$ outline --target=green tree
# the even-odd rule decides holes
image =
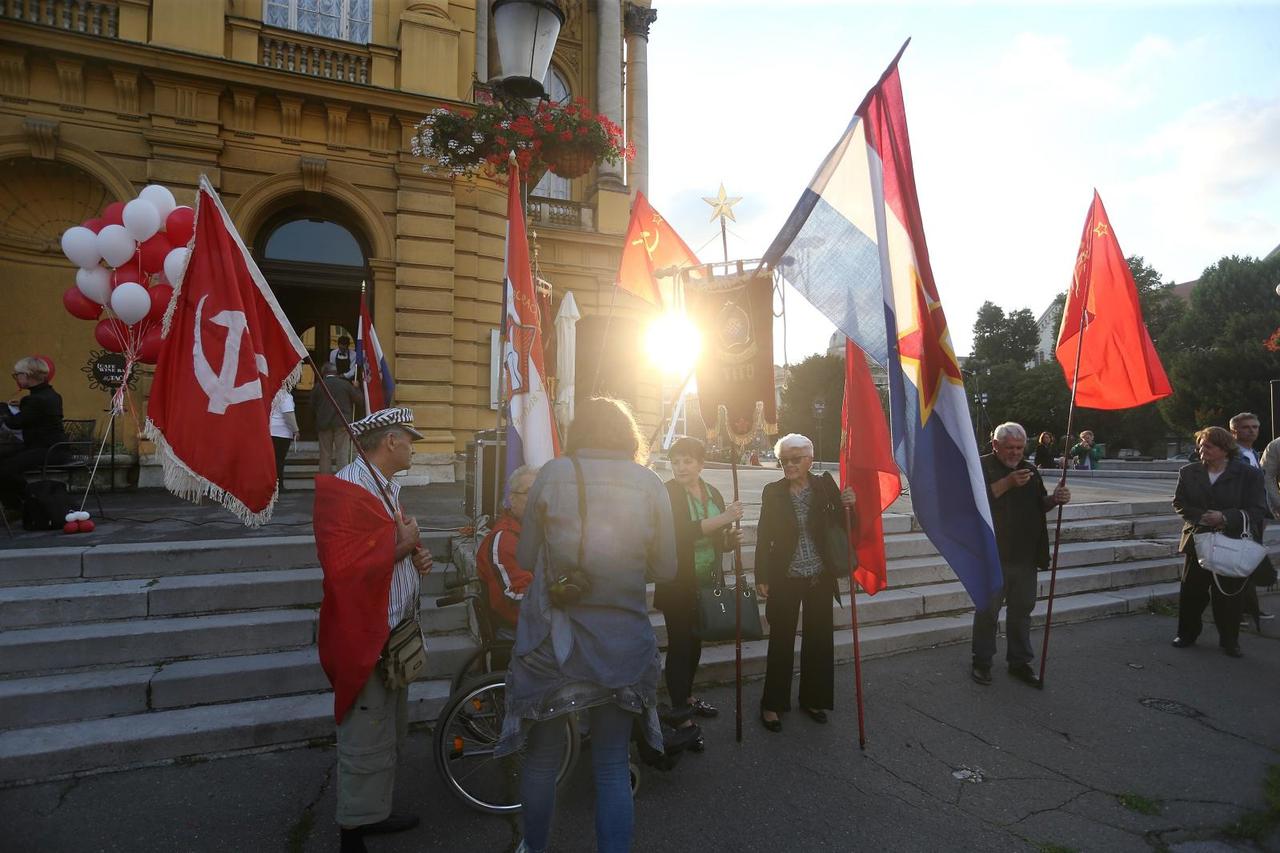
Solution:
[[[973,359],[975,367],[988,367],[1009,363],[1023,365],[1033,360],[1039,336],[1035,317],[1029,309],[1014,310],[1006,315],[1003,309],[988,300],[980,307],[973,329]]]
[[[1126,259],[1134,279],[1143,318],[1149,332],[1159,351],[1159,345],[1166,332],[1181,318],[1186,306],[1184,302],[1173,292],[1174,282],[1162,282],[1159,272],[1146,264],[1143,257],[1135,255]]]
[[[841,435],[841,416],[844,388],[844,360],[842,355],[812,355],[791,368],[790,379],[782,394],[779,426],[781,434],[800,433],[810,438],[815,446],[815,457],[829,461],[838,459]],[[813,403],[819,400],[824,403],[824,413],[820,422],[814,416]]]

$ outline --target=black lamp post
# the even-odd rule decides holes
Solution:
[[[812,407],[813,415],[817,425],[818,440],[817,445],[817,453],[818,461],[822,461],[822,442],[823,424],[825,412],[825,400],[821,398],[813,400]]]
[[[495,85],[507,95],[519,98],[541,98],[546,94],[542,82],[546,77],[552,54],[565,16],[555,0],[494,0],[492,7],[494,29],[496,34],[501,74]]]

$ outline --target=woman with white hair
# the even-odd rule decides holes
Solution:
[[[827,723],[826,711],[834,706],[834,656],[832,598],[838,595],[837,579],[848,571],[846,552],[832,538],[845,536],[845,507],[852,509],[856,500],[851,488],[841,492],[830,475],[816,476],[810,473],[814,453],[811,440],[800,434],[787,434],[774,447],[784,478],[764,486],[755,557],[755,570],[758,592],[767,599],[766,613],[769,629],[766,678],[761,703],[761,720],[767,731],[781,732],[781,713],[790,710],[796,627],[803,611],[799,707],[817,723]]]
[[[21,430],[23,439],[21,449],[0,461],[0,501],[5,511],[19,513],[25,489],[23,471],[42,466],[49,448],[67,439],[63,428],[63,400],[49,384],[49,365],[42,359],[31,355],[16,362],[12,376],[19,388],[29,392],[18,402],[10,401],[2,417],[3,425],[12,430]]]

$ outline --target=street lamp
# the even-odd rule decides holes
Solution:
[[[812,412],[817,425],[818,440],[817,455],[819,462],[822,458],[822,444],[823,422],[825,411],[825,400],[818,398],[813,401],[812,406]]]
[[[505,93],[517,98],[541,98],[546,94],[541,81],[546,77],[552,54],[565,16],[555,0],[495,0],[492,7],[494,28],[496,34],[501,74],[498,85]]]

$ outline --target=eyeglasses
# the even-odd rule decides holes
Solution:
[[[809,455],[799,455],[801,456],[784,457],[780,459],[781,464],[786,465],[801,465],[804,461],[813,458]]]
[[[11,372],[11,378],[16,379],[20,377],[30,375],[25,372]]]

